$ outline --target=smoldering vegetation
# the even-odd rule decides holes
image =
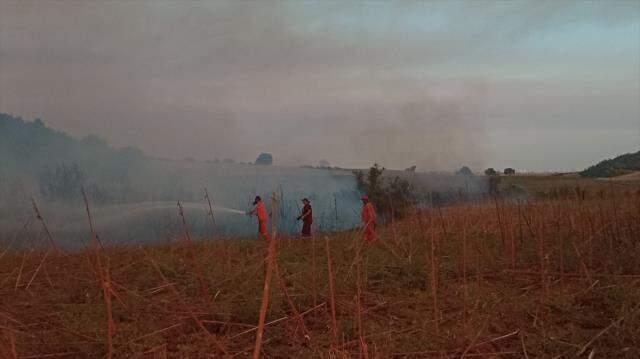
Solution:
[[[279,200],[280,232],[297,232],[296,220],[299,210],[299,201],[307,196],[314,206],[317,230],[338,230],[354,226],[358,220],[359,197],[351,172],[228,163],[210,163],[191,160],[175,160],[151,158],[135,148],[115,149],[98,137],[92,136],[77,140],[63,133],[52,130],[39,120],[27,121],[8,115],[0,117],[0,185],[1,197],[0,230],[6,234],[3,238],[21,237],[16,242],[24,246],[41,238],[40,225],[35,223],[31,199],[35,200],[54,237],[63,246],[80,246],[87,237],[88,225],[81,189],[85,190],[99,233],[105,243],[128,243],[159,239],[170,239],[184,234],[184,228],[178,214],[177,201],[182,202],[189,231],[196,237],[208,238],[228,235],[245,236],[255,233],[255,220],[239,213],[249,209],[256,195],[262,196],[268,204],[271,193],[276,193]],[[209,204],[204,196],[207,188],[213,211],[213,221],[209,214]]]
[[[270,208],[270,198],[274,193],[278,199],[278,232],[291,234],[299,231],[298,217],[302,198],[310,198],[314,211],[315,231],[337,231],[356,227],[359,223],[360,194],[375,190],[360,186],[352,170],[329,168],[262,166],[221,161],[172,160],[149,157],[136,148],[113,148],[97,136],[89,136],[78,140],[48,127],[40,120],[29,121],[3,114],[0,120],[0,165],[0,228],[5,242],[10,241],[13,249],[43,245],[45,238],[42,225],[35,216],[33,201],[37,204],[44,220],[58,244],[67,247],[82,247],[88,239],[89,224],[81,190],[85,191],[98,233],[104,244],[138,243],[154,240],[169,240],[183,237],[186,229],[196,238],[210,239],[232,236],[252,236],[256,231],[256,220],[242,213],[251,208],[255,195],[261,196]],[[388,170],[381,179],[378,198],[382,221],[390,220],[392,214],[386,207],[405,204],[426,206],[481,198],[489,192],[484,177]],[[178,200],[183,205],[186,227],[179,215]]]
[[[188,230],[195,238],[214,238],[224,236],[249,236],[256,232],[256,220],[243,214],[250,208],[256,195],[263,197],[270,211],[270,196],[275,193],[279,202],[278,215],[279,219],[278,230],[285,233],[298,232],[298,222],[294,219],[299,215],[301,198],[308,197],[314,206],[316,230],[330,231],[351,228],[358,223],[359,196],[352,175],[348,171],[334,172],[325,170],[253,166],[236,164],[211,164],[148,160],[129,172],[127,191],[131,191],[132,196],[121,200],[101,199],[110,197],[113,192],[88,192],[91,211],[103,243],[132,243],[153,240],[162,240],[182,237],[185,231],[177,204],[181,201]],[[37,244],[41,225],[35,221],[28,194],[33,192],[43,216],[57,241],[64,246],[81,246],[88,238],[89,226],[80,186],[76,187],[72,197],[66,200],[49,198],[40,188],[23,186],[18,201],[11,211],[7,206],[0,226],[4,231],[22,234],[22,245]],[[209,213],[209,205],[205,197],[205,187],[212,203],[213,219]]]

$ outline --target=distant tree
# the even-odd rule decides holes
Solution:
[[[470,168],[466,166],[462,166],[457,172],[456,170],[456,175],[465,176],[472,176],[474,175]]]
[[[80,197],[80,191],[86,180],[86,176],[79,166],[75,163],[68,165],[63,163],[53,168],[46,168],[41,174],[39,178],[40,191],[42,196],[49,200],[60,200],[67,201],[76,199]]]
[[[392,179],[388,178],[383,178],[384,167],[380,167],[378,164],[374,164],[366,173],[360,170],[354,172],[356,179],[357,186],[360,192],[367,194],[369,198],[374,204],[378,212],[385,218],[389,218],[394,217],[399,218],[405,215],[407,209],[412,205],[414,196],[414,189],[408,181],[397,176]]]
[[[515,175],[516,172],[515,169],[511,168],[505,168],[503,172],[506,175]]]
[[[326,160],[320,160],[319,163],[319,167],[323,168],[327,168],[330,167],[330,163]]]
[[[410,172],[415,172],[417,167],[414,164],[413,166],[406,168],[405,171]]]
[[[369,170],[366,175],[363,171],[359,170],[354,172],[356,177],[356,181],[357,185],[361,192],[368,194],[369,198],[375,202],[382,197],[382,175],[386,168],[379,166],[376,162]]]
[[[273,156],[269,153],[261,153],[257,158],[255,162],[256,165],[272,165],[273,161]]]
[[[225,158],[223,161],[223,163],[228,164],[234,164],[235,162],[236,161],[230,158]]]
[[[493,168],[487,168],[484,172],[485,175],[488,176],[494,176],[498,175],[497,171]]]

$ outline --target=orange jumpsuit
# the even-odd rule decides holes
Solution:
[[[372,203],[368,202],[363,206],[361,215],[364,228],[364,238],[366,242],[370,243],[376,240],[376,236],[375,230],[376,224],[376,214],[375,209]]]
[[[255,213],[258,218],[258,231],[267,241],[271,239],[267,228],[268,216],[266,208],[264,202],[261,201],[256,204],[255,209]]]

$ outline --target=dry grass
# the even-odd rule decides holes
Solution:
[[[281,238],[274,264],[277,284],[270,287],[260,351],[264,357],[368,357],[372,358],[473,357],[539,358],[588,356],[593,352],[599,357],[638,358],[640,349],[640,195],[586,200],[563,199],[528,203],[502,201],[451,206],[434,211],[425,210],[380,229],[378,243],[363,246],[357,231],[328,234],[326,242]],[[71,252],[37,251],[4,254],[0,266],[0,357],[106,357],[112,347],[113,357],[250,357],[254,348],[263,295],[267,245],[259,240],[200,240],[187,247],[182,243],[155,244],[143,247],[106,247],[101,254],[107,266],[97,273],[95,249]]]

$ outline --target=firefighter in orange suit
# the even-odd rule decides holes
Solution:
[[[363,227],[364,239],[367,243],[371,243],[375,241],[376,237],[375,229],[376,227],[376,214],[374,206],[369,200],[368,195],[363,195],[361,198],[363,205],[361,216]]]
[[[270,241],[270,237],[267,226],[268,222],[268,214],[265,205],[260,196],[256,196],[254,202],[254,209],[248,212],[249,215],[256,215],[258,219],[258,232],[266,241]]]

